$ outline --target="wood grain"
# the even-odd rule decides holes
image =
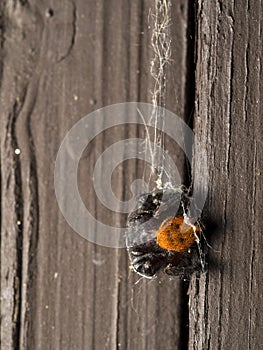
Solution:
[[[152,52],[150,47],[151,29],[148,21],[149,9],[154,7],[154,1],[144,2],[139,1],[123,2],[115,0],[94,2],[81,0],[49,1],[42,2],[35,0],[22,1],[10,0],[1,3],[1,197],[1,348],[6,349],[164,349],[187,348],[187,331],[185,323],[187,309],[183,286],[176,280],[165,282],[141,280],[136,284],[138,277],[130,271],[126,251],[97,246],[84,240],[69,227],[59,211],[54,194],[53,174],[56,155],[60,144],[67,131],[83,116],[96,109],[110,104],[129,101],[151,102],[150,90],[153,82],[149,72]],[[173,62],[169,69],[169,80],[166,106],[182,117],[186,117],[187,93],[186,95],[188,9],[187,2],[181,1],[172,6],[172,18]],[[108,222],[112,219],[111,213],[104,210],[87,183],[86,174],[92,170],[98,156],[112,140],[135,136],[142,132],[132,128],[116,130],[95,139],[89,155],[85,153],[80,164],[79,185],[83,192],[83,199],[91,204],[96,216]],[[128,192],[131,181],[141,170],[142,165],[129,163],[128,167],[122,166],[112,184],[117,196],[121,197]],[[114,217],[115,224],[124,224],[125,217]],[[178,166],[183,170],[183,158],[178,157]],[[96,226],[87,228],[96,232]],[[16,155],[15,149],[19,149],[21,153]]]
[[[196,111],[195,126],[197,153],[201,154],[203,150],[207,153],[209,168],[209,193],[205,213],[209,221],[213,222],[214,229],[207,234],[215,251],[211,250],[209,254],[215,265],[210,264],[209,272],[199,280],[192,279],[189,294],[189,349],[256,349],[262,347],[262,338],[259,333],[262,326],[262,308],[260,288],[262,281],[262,260],[260,256],[262,245],[262,164],[262,120],[261,116],[262,104],[262,29],[260,25],[262,16],[262,2],[245,1],[241,3],[233,2],[219,2],[215,4],[208,1],[198,1],[197,12],[197,60],[196,83]],[[202,184],[203,164],[197,160],[194,176],[199,176]]]
[[[262,1],[213,2],[206,0],[173,2],[171,12],[172,59],[167,71],[166,107],[194,126],[196,155],[194,174],[201,189],[206,175],[201,158],[206,154],[209,166],[209,190],[203,218],[207,226],[206,236],[213,248],[209,250],[209,271],[198,279],[194,275],[190,282],[188,307],[187,285],[175,280],[147,280],[138,278],[130,269],[126,249],[112,249],[96,245],[83,239],[70,228],[58,208],[54,190],[54,166],[59,146],[67,132],[80,118],[97,109],[110,104],[131,101],[150,102],[153,83],[150,73],[152,28],[149,13],[154,7],[154,1],[37,0],[5,0],[0,3],[0,57],[1,223],[1,348],[6,349],[202,349],[262,349],[262,308],[261,304],[262,274],[262,165],[262,61]],[[91,186],[92,171],[99,155],[112,143],[124,138],[144,136],[144,131],[134,127],[120,127],[99,135],[84,152],[79,165],[79,186],[83,200],[98,220],[120,226],[125,224],[125,216],[113,214],[101,205]],[[141,162],[128,161],[117,168],[111,185],[118,199],[128,199],[131,182],[141,175],[145,165]],[[173,156],[184,179],[188,176],[183,154],[175,148]],[[96,224],[86,228],[97,234]]]

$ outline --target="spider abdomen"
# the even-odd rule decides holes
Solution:
[[[198,232],[200,234],[200,228],[197,224],[195,225],[188,225],[185,221],[184,216],[179,216],[177,217],[169,218],[164,221],[156,232],[157,242],[160,247],[164,249],[176,251],[181,252],[186,250],[192,246],[196,240]]]

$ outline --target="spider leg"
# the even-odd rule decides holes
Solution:
[[[148,242],[135,246],[128,250],[129,256],[133,270],[145,277],[151,278],[163,267],[168,263],[166,251],[161,248],[157,245],[156,240],[151,240],[153,241]]]
[[[196,246],[194,246],[190,248],[190,249],[183,252],[172,252],[167,265],[164,270],[165,273],[171,276],[178,276],[184,279],[189,279],[192,273],[198,271],[202,271],[202,264],[201,264],[199,252]]]

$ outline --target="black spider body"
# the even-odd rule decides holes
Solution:
[[[126,236],[127,248],[130,261],[133,270],[144,277],[151,278],[161,271],[172,276],[179,276],[183,278],[188,278],[193,272],[201,269],[200,257],[200,253],[197,248],[197,243],[193,244],[189,249],[179,252],[172,250],[163,249],[158,245],[156,237],[156,231],[167,217],[182,216],[189,203],[188,197],[181,192],[177,192],[170,190],[163,191],[159,190],[151,193],[143,194],[139,199],[137,206],[128,217],[128,227]]]

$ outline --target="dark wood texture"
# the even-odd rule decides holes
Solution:
[[[262,261],[261,257],[262,243],[262,173],[263,165],[262,142],[262,110],[263,106],[262,93],[262,6],[260,2],[245,1],[241,2],[219,2],[215,5],[209,1],[199,1],[196,14],[197,22],[196,118],[195,125],[197,152],[206,150],[209,162],[209,177],[210,181],[209,194],[205,213],[211,222],[212,232],[206,232],[215,251],[209,251],[214,263],[210,263],[209,273],[198,280],[192,279],[189,294],[189,316],[190,322],[189,349],[258,349],[262,347],[261,329],[263,324],[261,287],[262,283]],[[197,159],[195,170],[198,177],[202,172],[202,165]]]
[[[262,244],[262,125],[260,114],[262,107],[262,28],[262,2],[222,2],[200,1],[196,3],[180,0],[173,3],[171,10],[172,59],[167,72],[166,107],[191,123],[195,105],[194,125],[196,134],[196,150],[206,150],[209,164],[209,195],[204,214],[209,222],[207,236],[215,251],[210,250],[210,267],[208,273],[199,280],[194,276],[190,282],[188,307],[187,286],[176,280],[140,280],[130,269],[125,249],[111,249],[95,245],[83,239],[70,228],[58,209],[54,191],[54,165],[59,146],[67,132],[81,117],[99,108],[110,104],[131,101],[150,102],[153,83],[150,71],[152,52],[150,44],[152,27],[149,28],[149,11],[154,9],[154,1],[24,0],[5,0],[0,3],[0,12],[1,184],[1,349],[188,349],[260,349],[262,345],[261,271],[263,267],[260,255]],[[120,225],[125,222],[124,216],[114,216],[102,208],[92,189],[87,188],[87,173],[91,173],[97,158],[107,146],[116,140],[138,136],[139,131],[134,127],[128,131],[120,128],[97,137],[80,161],[79,184],[85,202],[92,207],[97,218]],[[130,184],[141,171],[142,165],[130,162],[119,167],[112,184],[118,198],[128,193]],[[197,157],[195,172],[202,184],[202,164]],[[177,165],[184,172],[184,160],[179,153]]]

